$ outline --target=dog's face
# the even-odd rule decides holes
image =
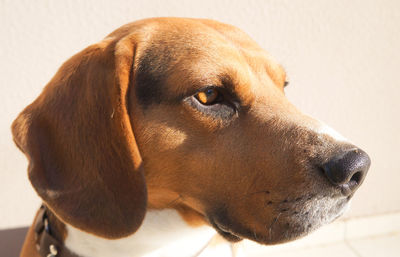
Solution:
[[[106,237],[119,237],[135,232],[143,219],[147,188],[147,209],[175,208],[191,224],[208,223],[228,240],[235,241],[245,238],[267,244],[283,242],[299,237],[338,217],[364,178],[370,162],[368,156],[361,150],[331,133],[319,122],[299,112],[286,98],[284,92],[286,77],[284,70],[270,56],[245,34],[234,27],[207,20],[158,19],[144,21],[122,27],[111,34],[100,44],[90,47],[72,58],[60,70],[39,99],[25,110],[13,125],[14,139],[31,161],[30,178],[36,190],[50,208],[64,221],[84,230]],[[73,101],[71,96],[85,98],[86,102]],[[112,205],[106,209],[100,207],[105,203]]]
[[[143,48],[139,48],[138,65],[135,71],[136,89],[131,94],[132,123],[144,162],[149,195],[149,203],[156,208],[172,207],[189,209],[203,217],[228,239],[237,240],[244,237],[263,243],[276,243],[299,237],[338,217],[346,206],[353,193],[343,194],[340,187],[333,185],[323,173],[321,166],[336,154],[353,146],[321,132],[323,125],[301,113],[289,103],[284,94],[285,72],[271,57],[247,36],[233,27],[204,21],[205,25],[187,24],[167,29],[169,24],[160,24]],[[150,80],[152,84],[142,83]]]

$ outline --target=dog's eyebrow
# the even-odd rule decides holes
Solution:
[[[157,65],[159,62],[158,57],[153,53],[146,53],[139,61],[135,75],[135,87],[138,103],[146,107],[153,103],[161,103],[162,99],[162,86],[165,82],[166,70],[165,65]]]

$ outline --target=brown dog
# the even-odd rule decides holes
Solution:
[[[271,57],[243,32],[231,26],[208,20],[169,18],[141,20],[119,28],[99,43],[90,46],[64,63],[39,97],[18,116],[12,127],[15,142],[29,160],[29,179],[44,203],[28,234],[21,256],[142,256],[152,252],[156,256],[192,256],[206,246],[215,231],[232,243],[245,238],[264,244],[274,244],[296,239],[335,219],[341,214],[355,191],[364,179],[370,164],[369,156],[321,123],[301,113],[285,99],[284,90],[286,83],[285,72]],[[188,242],[195,242],[191,248],[186,247]]]

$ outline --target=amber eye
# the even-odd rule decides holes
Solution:
[[[284,88],[288,86],[289,84],[288,80],[287,82],[286,80],[284,83]]]
[[[219,96],[220,94],[217,89],[213,88],[209,88],[196,94],[195,96],[200,103],[204,105],[210,105],[214,104],[219,100]]]

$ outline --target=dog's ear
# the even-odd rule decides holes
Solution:
[[[48,207],[62,220],[84,231],[107,238],[117,238],[129,235],[136,231],[142,222],[146,211],[147,195],[141,159],[135,140],[127,110],[128,100],[127,93],[130,87],[134,87],[133,72],[136,44],[131,35],[121,39],[106,39],[98,44],[90,46],[65,62],[37,99],[22,112],[12,125],[14,140],[19,148],[24,152],[29,161],[28,173],[32,185]]]

